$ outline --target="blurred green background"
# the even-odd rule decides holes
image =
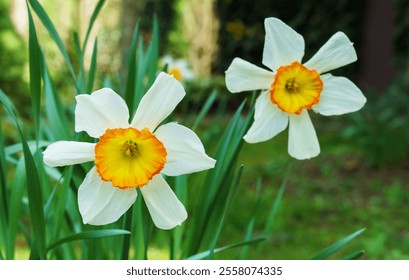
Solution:
[[[317,115],[311,115],[322,147],[320,156],[311,160],[299,162],[290,158],[287,152],[287,131],[272,140],[257,144],[244,144],[238,162],[244,165],[243,179],[221,237],[221,242],[243,237],[256,193],[256,180],[261,179],[263,186],[254,230],[261,232],[288,165],[292,164],[292,171],[279,210],[272,237],[265,242],[262,259],[303,259],[311,257],[326,246],[363,227],[368,229],[350,245],[349,251],[364,249],[363,259],[409,259],[409,28],[409,0],[382,1],[324,0],[301,1],[271,0],[250,1],[216,0],[107,0],[91,34],[92,42],[97,35],[99,46],[96,89],[107,84],[119,91],[123,82],[123,70],[132,39],[132,31],[138,19],[143,36],[148,40],[151,34],[153,14],[157,14],[159,22],[161,55],[169,54],[188,63],[195,74],[194,79],[183,81],[188,96],[176,110],[180,123],[199,110],[212,91],[217,90],[217,100],[198,130],[207,131],[206,148],[212,155],[214,137],[224,130],[229,118],[244,98],[251,98],[250,94],[242,93],[234,95],[228,92],[224,83],[224,72],[235,56],[261,66],[264,37],[264,18],[272,16],[280,18],[304,36],[306,43],[305,62],[336,32],[341,30],[353,41],[358,54],[357,62],[332,73],[346,76],[360,86],[369,101],[361,111],[347,115],[327,118]],[[27,122],[31,121],[28,63],[28,27],[25,1],[0,0],[0,88],[6,92]],[[69,50],[74,54],[74,31],[83,37],[96,0],[51,1],[42,0],[43,5]],[[41,24],[37,24],[39,40],[48,59],[50,72],[65,103],[71,104],[75,89],[67,80],[68,71],[58,50]],[[17,138],[15,130],[1,107],[0,114],[7,144],[15,143]],[[234,258],[236,252],[232,250],[220,255],[221,258]],[[91,60],[91,45],[84,60]],[[162,254],[158,245],[158,258]]]

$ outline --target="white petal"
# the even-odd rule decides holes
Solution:
[[[130,126],[140,129],[147,128],[152,131],[168,116],[170,115],[180,101],[182,100],[186,93],[182,85],[172,76],[165,73],[161,72],[151,87],[142,99],[138,107],[133,120]]]
[[[108,128],[124,128],[129,127],[128,120],[129,122],[129,112],[125,101],[111,89],[107,88],[104,88],[94,92],[90,95],[86,94],[81,94],[76,96],[77,104],[75,110],[75,132],[85,131],[90,136],[96,138],[100,137]]]
[[[187,217],[187,213],[184,206],[179,200],[167,183],[160,174],[153,177],[151,181],[145,186],[140,189],[146,204],[154,223],[158,228],[165,229],[171,229],[181,224]]]
[[[328,74],[321,76],[324,86],[321,94],[319,103],[315,105],[312,109],[316,112],[326,116],[333,115],[339,115],[357,111],[363,107],[366,102],[366,98],[358,87],[352,82],[348,79],[344,77],[336,77]]]
[[[169,176],[176,176],[200,171],[213,168],[216,162],[215,160],[206,155],[203,145],[197,135],[191,130],[181,125],[174,123],[169,123],[159,127],[156,131],[155,134],[160,141],[164,144],[167,154],[166,159],[166,163],[163,170],[161,172]]]
[[[51,167],[71,165],[78,164],[94,160],[95,156],[94,150],[96,143],[90,143],[70,141],[60,141],[50,144],[43,153],[43,159],[46,164]]]
[[[351,63],[357,60],[357,56],[352,42],[349,39],[343,32],[337,32],[327,41],[309,61],[304,64],[307,68],[317,70],[318,73],[323,73],[343,66]]]
[[[300,61],[304,55],[305,43],[303,37],[289,26],[277,18],[266,18],[264,23],[266,31],[263,53],[263,64],[274,71],[280,67],[280,66],[287,65],[295,61]]]
[[[272,138],[282,131],[287,127],[288,123],[288,114],[283,112],[274,104],[272,104],[269,98],[269,92],[265,91],[257,98],[255,106],[255,110],[254,121],[247,134],[243,137],[246,142],[251,143],[256,143],[268,140]]]
[[[289,142],[288,151],[291,156],[299,160],[308,159],[317,156],[320,152],[320,148],[317,136],[315,130],[313,126],[307,110],[303,110],[300,115],[291,114],[289,124]]]
[[[274,74],[270,71],[261,68],[244,60],[239,58],[235,58],[225,73],[226,73],[226,85],[229,91],[233,93],[244,91],[258,90],[263,89],[269,89],[274,79]]]
[[[134,188],[122,189],[113,186],[111,182],[106,182],[102,181],[94,166],[88,173],[78,190],[78,200],[79,208],[84,224],[99,225],[103,225],[112,223],[118,220],[132,205],[136,201],[137,193]]]

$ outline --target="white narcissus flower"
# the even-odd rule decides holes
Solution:
[[[170,114],[185,95],[182,85],[168,74],[160,73],[155,82],[140,102],[133,119],[129,125],[129,112],[126,104],[120,96],[110,89],[106,88],[94,92],[90,95],[84,94],[76,96],[77,104],[75,110],[75,132],[85,131],[92,138],[99,138],[98,143],[89,143],[69,141],[59,141],[52,144],[44,151],[44,162],[51,167],[78,164],[94,160],[95,165],[88,173],[78,190],[79,211],[85,224],[100,225],[107,224],[117,221],[131,206],[137,198],[136,187],[140,189],[154,223],[160,229],[171,229],[180,224],[188,217],[185,208],[161,175],[175,176],[204,170],[215,167],[215,160],[206,155],[203,145],[197,135],[191,130],[176,123],[169,123],[159,126],[164,119]]]
[[[194,73],[188,65],[188,63],[186,59],[175,59],[169,55],[165,55],[162,59],[162,63],[163,65],[167,65],[167,73],[171,75],[176,79],[181,82],[184,81],[188,81],[194,78]]]
[[[249,143],[255,143],[269,140],[289,126],[288,152],[293,157],[300,160],[315,157],[320,153],[320,146],[313,126],[308,113],[310,109],[325,116],[334,115],[339,115],[356,111],[362,108],[366,101],[365,97],[357,86],[347,78],[334,76],[325,73],[329,71],[351,63],[358,59],[353,45],[344,33],[338,32],[333,35],[310,60],[302,64],[301,61],[304,55],[304,49],[305,45],[303,37],[290,27],[277,18],[266,18],[265,23],[266,34],[264,46],[262,63],[273,71],[266,70],[239,58],[235,58],[226,72],[226,83],[228,90],[234,93],[243,91],[262,90],[261,95],[256,99],[254,121],[243,140]]]

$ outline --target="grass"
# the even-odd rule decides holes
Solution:
[[[270,141],[256,144],[244,144],[238,162],[245,164],[244,172],[240,192],[233,206],[236,210],[230,214],[230,221],[220,243],[244,236],[247,221],[251,215],[249,210],[255,195],[257,178],[261,177],[263,185],[258,216],[256,222],[255,235],[262,234],[262,230],[288,164],[292,163],[293,167],[272,233],[264,245],[260,258],[265,259],[308,259],[327,246],[360,228],[368,228],[362,235],[356,238],[352,244],[336,253],[330,258],[339,259],[350,253],[361,250],[366,251],[360,259],[409,259],[409,231],[407,227],[408,211],[401,211],[409,204],[409,162],[403,162],[396,165],[382,168],[371,167],[362,154],[353,144],[341,138],[331,129],[337,124],[337,120],[317,119],[315,124],[321,147],[321,154],[316,158],[302,162],[291,159],[287,153],[287,132],[285,131]],[[234,251],[220,256],[227,259],[234,258]]]

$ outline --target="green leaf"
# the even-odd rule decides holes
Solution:
[[[363,228],[351,234],[335,243],[328,247],[315,256],[310,259],[314,260],[320,260],[325,259],[327,258],[340,249],[358,236],[364,231],[367,229]]]
[[[50,129],[51,140],[65,140],[69,139],[69,128],[68,121],[66,117],[64,107],[59,96],[51,78],[45,60],[42,62],[43,68],[44,91],[46,107],[45,108]]]
[[[189,226],[189,232],[187,244],[184,250],[186,254],[191,255],[197,252],[200,246],[201,242],[212,242],[214,231],[216,231],[221,216],[224,210],[224,205],[233,179],[234,169],[236,165],[237,157],[243,142],[242,137],[247,130],[252,119],[252,110],[244,121],[241,116],[246,101],[243,101],[231,119],[228,126],[220,139],[216,153],[214,157],[217,161],[215,167],[207,172],[206,178],[201,183],[198,195],[193,207],[192,221]],[[205,237],[209,239],[204,241]]]
[[[5,94],[0,89],[0,101],[4,106],[9,115],[11,116],[17,126],[23,148],[23,153],[25,162],[27,181],[27,188],[29,203],[29,209],[32,223],[33,235],[31,258],[37,258],[44,259],[46,258],[45,249],[45,228],[41,186],[36,166],[32,155],[19,124],[16,116],[13,111],[13,107],[14,107]]]
[[[218,94],[216,91],[212,91],[212,92],[206,100],[199,113],[198,114],[192,127],[193,128],[191,129],[195,131],[200,123],[201,123],[203,119],[206,115],[216,100]]]
[[[122,235],[130,234],[130,232],[125,230],[117,229],[105,229],[101,230],[87,231],[83,232],[74,234],[60,239],[53,243],[48,246],[47,251],[48,251],[60,245],[65,243],[79,240],[90,239],[103,238],[115,236]]]
[[[158,61],[159,51],[159,33],[158,20],[156,14],[155,14],[153,18],[152,38],[150,44],[150,50],[148,54],[148,59],[147,63],[148,69],[148,79],[147,88],[151,87],[151,86],[154,82],[156,78]]]
[[[93,51],[92,53],[90,69],[89,69],[87,85],[86,89],[86,93],[91,93],[94,85],[97,62],[98,43],[97,38],[94,43]]]
[[[214,254],[217,253],[230,249],[239,247],[248,246],[265,240],[265,238],[263,237],[259,237],[253,239],[236,243],[222,247],[216,248],[213,251]],[[191,256],[186,259],[189,260],[202,260],[208,257],[210,253],[210,250],[209,250]]]
[[[356,260],[360,258],[364,253],[364,251],[360,250],[362,251],[358,251],[350,254],[342,258],[344,260]]]
[[[77,82],[75,72],[72,66],[68,53],[65,48],[63,42],[54,26],[52,22],[43,8],[40,3],[36,0],[28,0],[32,8],[40,19],[46,29],[48,30],[49,34],[53,40],[56,44],[62,55],[68,68],[75,83],[76,88],[78,93],[79,91],[80,93],[80,88]]]
[[[129,56],[127,59],[128,64],[127,67],[127,77],[124,97],[129,109],[131,115],[135,111],[133,107],[135,95],[136,77],[136,55],[138,38],[139,26],[139,22],[137,22],[134,29],[131,47],[130,46]]]
[[[90,19],[90,23],[89,23],[85,38],[82,47],[82,53],[84,53],[89,37],[91,31],[95,21],[97,17],[105,2],[105,0],[99,0],[96,6]]]
[[[252,239],[256,220],[257,214],[260,206],[261,194],[262,187],[261,178],[258,178],[256,182],[256,195],[254,204],[253,209],[250,216],[250,220],[247,226],[245,237],[245,240],[249,240]],[[251,248],[247,247],[244,247],[241,251],[240,256],[239,254],[240,259],[248,259],[249,249]]]
[[[124,260],[128,260],[129,258],[130,243],[131,239],[131,235],[127,235],[123,237],[122,244],[121,256],[120,259]],[[125,213],[123,221],[123,228],[128,231],[131,231],[132,227],[132,217],[133,211],[132,207]]]
[[[0,175],[1,173],[0,180],[0,248],[6,247],[8,243],[7,240],[7,229],[9,221],[9,203],[7,187],[6,172],[6,153],[4,144],[4,140],[2,128],[3,128],[0,117]],[[6,249],[6,255],[7,253],[7,247]]]
[[[32,108],[34,121],[34,126],[37,142],[39,138],[40,116],[41,92],[41,51],[38,42],[35,28],[33,20],[30,9],[27,7],[28,12],[29,26],[29,58],[30,80],[30,91],[32,104]]]
[[[243,170],[244,166],[240,166],[236,176],[235,175],[235,180],[230,190],[229,195],[226,201],[223,213],[218,226],[217,231],[212,242],[209,252],[208,259],[212,259],[213,258],[214,250],[215,248],[226,218],[227,214],[230,209],[234,198],[238,188]]]
[[[277,194],[275,198],[266,223],[265,224],[264,231],[264,235],[268,236],[271,234],[272,228],[273,225],[278,211],[278,209],[281,203],[283,195],[291,173],[292,166],[290,163],[287,168],[286,172],[279,189]]]
[[[171,233],[170,248],[170,259],[174,260],[178,258],[181,250],[184,236],[185,226],[184,222],[182,225],[174,228]],[[179,199],[182,204],[188,207],[188,194],[187,192],[188,188],[187,175],[176,176],[174,182],[175,189],[175,193]]]
[[[15,174],[11,183],[10,194],[10,209],[14,210],[9,212],[9,222],[10,220],[8,231],[8,241],[6,251],[6,255],[7,259],[14,259],[14,247],[17,236],[17,231],[19,223],[22,210],[22,197],[24,192],[24,188],[27,184],[26,179],[26,170],[24,160],[23,158],[20,158],[16,167]]]

